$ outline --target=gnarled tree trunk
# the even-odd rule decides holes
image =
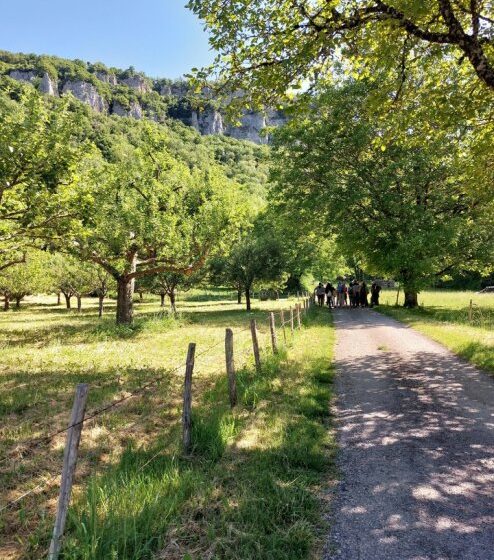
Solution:
[[[169,293],[170,302],[171,308],[172,313],[176,314],[176,296],[175,291],[173,288]]]
[[[7,294],[5,294],[4,297],[4,311],[8,311],[10,308],[10,296]]]
[[[246,288],[245,292],[246,300],[246,310],[249,311],[251,310],[251,299],[250,288]]]
[[[418,294],[416,291],[407,289],[405,287],[404,293],[405,297],[404,306],[406,308],[414,308],[418,307]]]
[[[242,293],[241,289],[238,289],[237,292],[237,303],[240,304],[242,303]]]
[[[64,294],[64,296],[66,303],[66,309],[71,309],[71,297],[73,296],[66,294]]]
[[[130,279],[126,276],[121,276],[117,282],[117,311],[116,320],[117,324],[132,324],[133,320],[133,304],[134,282],[134,278]]]
[[[57,305],[60,305],[61,303],[61,294],[59,291],[57,294]]]
[[[160,293],[160,298],[161,302],[160,306],[163,307],[165,306],[165,293],[166,292],[162,291]]]
[[[98,317],[101,318],[103,314],[104,298],[105,296],[101,294],[99,294],[98,297]]]

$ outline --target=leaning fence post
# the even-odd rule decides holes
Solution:
[[[196,344],[194,343],[189,343],[186,361],[185,379],[184,384],[183,404],[182,427],[183,450],[186,453],[190,452],[191,448],[191,432],[192,420],[191,416],[192,398],[192,376],[194,367],[194,363]]]
[[[228,378],[228,383],[230,404],[232,408],[237,404],[237,395],[235,374],[234,359],[233,336],[233,330],[227,327],[225,337],[225,348],[226,370]]]
[[[283,333],[284,343],[286,346],[287,340],[286,336],[285,321],[284,311],[282,308],[280,312],[280,313],[282,329]]]
[[[257,333],[257,328],[255,319],[251,319],[250,324],[251,333],[253,346],[253,354],[254,354],[256,370],[259,372],[261,369],[261,364],[259,348]]]
[[[293,338],[294,332],[294,311],[292,307],[290,307],[290,323],[291,335]]]
[[[271,337],[273,353],[275,354],[278,352],[277,343],[276,331],[275,326],[275,322],[274,313],[270,311],[270,315],[269,317],[270,321],[270,325]]]
[[[88,384],[77,384],[75,395],[64,452],[63,465],[59,497],[55,522],[48,556],[49,560],[57,560],[59,556],[62,538],[66,521],[77,460],[78,451],[83,424],[88,392]]]
[[[299,330],[301,327],[300,309],[300,304],[297,304],[296,308],[297,310],[297,324]]]

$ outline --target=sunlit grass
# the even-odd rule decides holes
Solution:
[[[396,293],[385,290],[380,301],[386,305],[380,306],[379,311],[403,321],[435,340],[443,344],[461,357],[484,369],[494,373],[494,294],[481,294],[465,291],[448,291],[438,290],[421,292],[419,296],[420,309],[408,310],[394,306]],[[472,307],[470,313],[470,301],[472,301]]]
[[[254,303],[253,313],[247,313],[230,295],[219,291],[207,294],[195,293],[179,303],[179,317],[163,314],[157,299],[150,296],[136,302],[136,324],[131,328],[115,328],[111,303],[105,317],[98,321],[95,301],[84,300],[82,314],[53,305],[54,298],[33,298],[19,310],[0,314],[0,346],[3,352],[0,367],[0,455],[14,451],[18,459],[0,465],[0,482],[5,490],[2,501],[13,498],[61,469],[63,436],[58,436],[46,447],[21,457],[22,443],[66,426],[76,382],[90,382],[89,411],[131,391],[157,376],[164,377],[151,391],[86,424],[83,433],[72,517],[67,558],[148,558],[151,550],[167,546],[170,534],[180,532],[179,518],[195,525],[190,515],[207,517],[211,513],[208,501],[225,485],[222,463],[230,463],[225,474],[236,467],[240,454],[267,445],[273,455],[273,446],[286,447],[290,421],[320,424],[327,414],[329,370],[332,336],[327,312],[303,330],[285,356],[266,363],[261,378],[253,373],[248,323],[252,317],[258,320],[262,347],[269,346],[267,311],[293,305],[296,299]],[[0,558],[43,558],[53,518],[57,485],[56,479],[46,493],[29,497],[19,509],[0,516]],[[195,447],[193,459],[182,459],[178,449],[183,368],[167,376],[167,369],[184,363],[187,344],[196,341],[198,357],[194,374]],[[234,329],[236,365],[248,363],[238,380],[242,406],[232,415],[227,404],[224,370],[224,335],[226,326]],[[314,480],[313,464],[326,464],[324,457],[316,458],[323,450],[328,432],[314,427],[307,431],[306,448],[292,459],[311,463],[296,468],[307,469],[310,481]],[[232,537],[222,523],[222,510],[241,498],[231,495],[211,512],[220,516],[213,534],[205,527],[197,533],[198,546],[219,546]],[[237,470],[244,493],[253,484],[253,478],[266,459],[252,455],[252,468]],[[298,508],[302,525],[315,538],[313,523],[304,508]],[[279,541],[265,541],[266,551],[284,546],[288,537],[280,528]],[[275,453],[269,461],[271,475],[282,477],[275,487],[286,483],[274,464],[281,458]],[[268,528],[261,525],[244,550],[246,555]],[[308,480],[301,473],[300,491],[313,499]],[[287,494],[282,492],[272,496],[283,510]],[[298,525],[290,526],[294,538],[300,534]],[[186,539],[179,548],[193,550]],[[266,552],[265,558],[282,557]],[[251,500],[261,499],[261,490]],[[94,473],[101,473],[96,479],[88,478]]]

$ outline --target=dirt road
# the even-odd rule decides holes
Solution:
[[[336,384],[337,401],[335,410],[340,452],[341,484],[336,488],[331,519],[332,527],[325,558],[331,560],[494,560],[494,379],[458,359],[444,348],[404,325],[370,310],[343,310],[334,313],[337,330],[336,366],[338,374]]]

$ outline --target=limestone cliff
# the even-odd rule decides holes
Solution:
[[[225,122],[224,112],[212,98],[210,91],[204,91],[203,106],[199,109],[194,107],[190,101],[188,84],[182,80],[154,80],[131,68],[123,71],[115,68],[108,68],[100,63],[92,64],[77,60],[72,61],[55,57],[17,54],[0,51],[0,74],[8,75],[11,79],[30,83],[45,94],[55,96],[70,93],[82,102],[91,106],[95,111],[139,119],[148,118],[159,121],[169,118],[175,118],[194,128],[204,135],[224,135],[261,144],[269,142],[269,138],[265,131],[266,127],[281,126],[287,121],[285,115],[276,111],[257,112],[246,111],[241,118],[239,127]]]

